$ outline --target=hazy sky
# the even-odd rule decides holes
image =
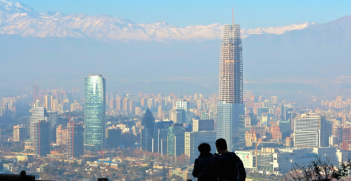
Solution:
[[[91,15],[106,14],[118,17],[125,17],[137,23],[149,23],[159,21],[164,21],[179,26],[184,26],[197,24],[226,23],[231,23],[231,6],[234,6],[235,12],[236,22],[244,28],[249,28],[275,26],[280,26],[302,22],[313,21],[319,23],[327,22],[350,14],[351,0],[345,0],[332,1],[326,0],[291,0],[287,1],[281,0],[220,0],[222,1],[207,0],[115,0],[23,0],[18,1],[31,6],[37,11],[59,11],[67,14],[82,13]]]

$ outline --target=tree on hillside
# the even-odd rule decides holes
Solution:
[[[329,158],[322,160],[321,157],[316,157],[315,161],[311,161],[308,165],[303,165],[295,164],[293,167],[292,171],[288,174],[286,175],[285,180],[292,181],[290,180],[297,181],[323,181],[340,180],[346,177],[351,171],[351,161],[349,160],[345,162],[340,163],[338,167],[333,165],[330,160]]]

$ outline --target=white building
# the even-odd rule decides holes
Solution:
[[[294,145],[297,147],[324,147],[329,146],[329,137],[331,133],[331,127],[330,122],[326,120],[324,116],[320,116],[312,114],[303,114],[300,116],[295,118],[294,125]]]
[[[317,155],[318,156],[323,160],[327,159],[326,158],[330,159],[330,162],[334,165],[338,165],[339,161],[337,154],[340,150],[339,151],[334,147],[325,147],[323,148],[291,148],[279,149],[279,151],[275,153],[273,153],[273,160],[272,165],[275,172],[280,173],[286,173],[290,171],[295,163],[299,165],[308,165],[311,161],[316,160]]]
[[[186,115],[186,121],[184,123],[190,124],[189,123],[192,118],[192,112],[190,112],[190,104],[189,102],[185,100],[180,100],[182,101],[177,101],[176,104],[176,109],[179,110],[184,110]]]

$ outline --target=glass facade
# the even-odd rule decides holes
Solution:
[[[34,123],[34,153],[40,156],[45,156],[48,154],[50,154],[50,150],[49,131],[49,123],[45,120],[39,120]]]
[[[152,113],[151,113],[149,109],[146,109],[146,110],[142,117],[141,124],[142,124],[141,135],[140,139],[142,150],[152,152],[153,150],[153,138],[154,134],[155,120]]]
[[[57,124],[58,118],[58,113],[56,112],[48,111],[48,118],[47,120],[49,124],[49,130],[50,138],[49,140],[53,142],[56,141],[55,128],[56,130],[55,125]]]
[[[106,93],[106,82],[102,75],[89,75],[85,80],[85,96],[84,119],[84,144],[88,150],[90,147],[94,147],[96,149],[102,148],[105,144],[105,113],[106,97],[105,99]]]
[[[235,104],[227,103],[222,101],[218,101],[217,106],[217,114],[216,131],[217,139],[222,138],[226,140],[227,142],[227,146],[229,151],[234,151],[234,141],[233,137],[239,137],[239,126],[240,128],[239,119],[240,115],[245,115],[244,109],[244,105],[242,104]]]
[[[35,122],[37,122],[39,120],[48,120],[48,116],[49,116],[45,108],[46,107],[33,107],[30,112],[31,112],[32,115],[30,117],[30,139],[34,139],[34,133],[35,135],[34,126]]]
[[[169,131],[167,137],[167,154],[171,156],[179,156],[183,154],[184,154],[185,148],[184,143],[185,145],[185,129],[182,124],[183,123],[174,123],[173,126],[169,127]]]

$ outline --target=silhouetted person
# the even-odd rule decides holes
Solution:
[[[243,163],[239,157],[233,152],[229,152],[227,149],[227,144],[225,139],[220,138],[216,141],[216,145],[217,151],[220,154],[215,154],[217,163],[218,177],[219,181],[245,181],[246,177],[246,174],[245,169]]]
[[[198,146],[198,149],[200,153],[199,157],[196,160],[195,158],[194,168],[192,174],[193,176],[198,178],[198,181],[214,181],[216,180],[216,176],[215,157],[214,155],[210,153],[211,149],[210,145],[206,143],[203,143]]]

